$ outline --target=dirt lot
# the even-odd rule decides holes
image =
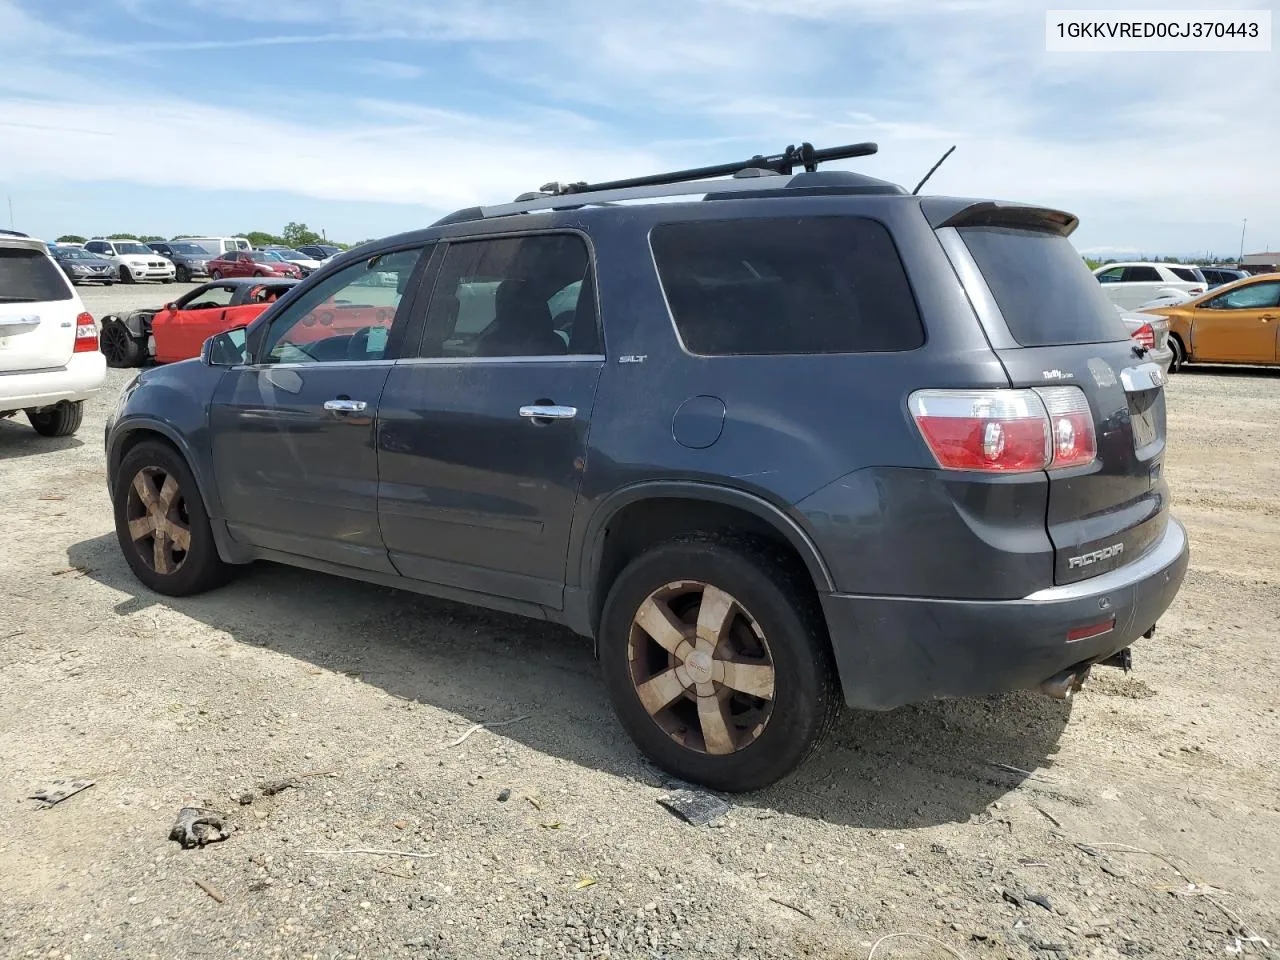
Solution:
[[[0,957],[788,957],[867,958],[881,936],[908,931],[939,940],[889,939],[874,950],[883,958],[1174,957],[1280,954],[1280,699],[1280,373],[1217,371],[1178,374],[1169,385],[1172,441],[1167,468],[1179,514],[1191,530],[1194,561],[1183,592],[1154,639],[1137,645],[1134,674],[1104,668],[1069,707],[1029,694],[845,716],[822,751],[790,782],[734,801],[731,813],[709,828],[684,825],[655,802],[666,790],[613,721],[587,644],[558,629],[297,570],[258,564],[216,594],[172,602],[144,592],[129,575],[114,542],[101,453],[102,418],[128,374],[115,370],[76,439],[44,441],[19,421],[0,422],[0,506],[6,521],[0,599]],[[236,830],[227,841],[185,852],[166,835],[184,804],[223,810]],[[118,288],[84,296],[90,310],[174,299],[179,287]],[[93,777],[96,785],[47,810],[27,795],[53,777]],[[302,773],[294,787],[242,806],[239,794]]]

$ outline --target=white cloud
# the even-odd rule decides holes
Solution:
[[[241,148],[256,158],[254,185],[323,197],[419,200],[444,207],[503,198],[551,179],[600,179],[776,151],[803,138],[819,146],[872,139],[883,151],[855,167],[911,186],[952,142],[960,147],[928,185],[931,192],[997,196],[1059,205],[1083,216],[1082,242],[1163,250],[1226,248],[1244,215],[1261,232],[1280,236],[1280,200],[1272,186],[1280,129],[1263,111],[1280,84],[1275,55],[1048,55],[1044,50],[1044,10],[1019,0],[708,0],[653,0],[641,7],[603,0],[571,0],[535,5],[505,0],[455,0],[447,5],[404,0],[278,0],[270,4],[227,5],[223,0],[116,0],[147,17],[163,10],[171,27],[130,43],[92,41],[38,21],[0,0],[0,52],[11,67],[0,80],[0,122],[22,125],[0,153],[0,175],[84,176],[68,159],[101,152],[104,136],[123,146],[218,128],[228,155]],[[448,44],[459,88],[485,93],[460,109],[457,99],[413,103],[333,98],[330,121],[271,117],[269,105],[232,111],[172,97],[140,116],[118,106],[105,89],[60,73],[70,61],[89,71],[125,56],[142,63],[166,52],[326,44],[348,69],[408,83],[423,70],[402,52],[409,43],[427,59]],[[132,170],[127,158],[102,157],[91,176],[104,179],[161,175],[194,186],[222,186],[218,164],[180,164],[165,173]],[[219,20],[218,34],[190,36],[180,7]],[[396,57],[377,57],[387,39],[395,39]],[[53,98],[43,106],[31,98],[38,90]],[[423,156],[458,158],[444,166]]]

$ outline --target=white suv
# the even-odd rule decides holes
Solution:
[[[119,267],[119,280],[124,283],[150,279],[168,283],[173,282],[176,272],[175,265],[140,241],[94,238],[84,244],[84,249],[111,261]]]
[[[67,278],[49,254],[45,243],[18,233],[0,230],[0,419],[24,410],[33,428],[42,435],[56,437],[72,435],[81,425],[84,399],[101,389],[106,375],[106,361],[99,349],[97,326]]]
[[[1158,298],[1177,296],[1195,297],[1207,290],[1208,283],[1197,267],[1177,264],[1146,262],[1104,264],[1093,271],[1111,302],[1124,309],[1136,309]]]

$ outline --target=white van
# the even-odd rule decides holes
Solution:
[[[105,356],[100,352],[97,326],[70,282],[49,254],[43,241],[0,229],[0,419],[11,416],[22,410],[37,433],[53,438],[74,434],[82,422],[84,400],[102,388],[106,372]]]
[[[220,256],[225,253],[238,250],[249,251],[253,248],[247,238],[239,237],[182,237],[173,239],[197,244],[207,250],[214,256]]]

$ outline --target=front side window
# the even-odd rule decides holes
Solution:
[[[1235,289],[1211,300],[1206,306],[1212,309],[1264,309],[1280,306],[1280,281],[1253,284]]]
[[[1114,267],[1097,274],[1097,278],[1099,282],[1104,284],[1121,282],[1123,279],[1124,267]]]
[[[416,267],[426,252],[420,248],[380,255],[359,261],[328,277],[308,290],[275,318],[258,354],[258,362],[266,364],[377,360],[384,357],[392,323]],[[373,273],[387,279],[371,285],[368,279]]]
[[[190,296],[182,306],[183,309],[192,310],[224,307],[230,305],[234,295],[235,289],[232,285],[220,285],[201,290]]]
[[[589,252],[584,240],[576,234],[550,234],[451,243],[443,260],[428,313],[421,356],[435,358],[526,357],[535,356],[598,355],[601,351],[596,315]]]
[[[667,301],[685,348],[700,355],[831,354],[912,350],[924,344],[924,329],[905,271],[887,228],[879,222],[859,217],[788,218],[691,221],[658,225],[651,231],[651,245]]]

